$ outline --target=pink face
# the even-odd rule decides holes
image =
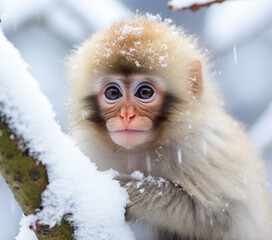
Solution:
[[[102,115],[106,122],[106,126],[112,141],[121,146],[127,148],[131,148],[135,146],[141,145],[153,139],[155,135],[154,122],[160,111],[163,98],[163,92],[156,81],[153,80],[146,77],[137,77],[130,79],[129,83],[119,78],[107,80],[98,93],[98,102]]]

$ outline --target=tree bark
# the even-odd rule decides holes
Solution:
[[[48,180],[45,166],[44,166],[28,154],[28,150],[21,151],[18,144],[19,140],[14,137],[15,136],[4,121],[4,118],[0,116],[0,173],[9,186],[25,215],[35,214],[35,209],[41,208],[41,194],[45,189],[48,183]],[[49,226],[37,224],[35,232],[39,240],[73,240],[73,230],[67,221],[63,219],[60,225],[50,229]]]

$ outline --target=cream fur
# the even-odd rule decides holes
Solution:
[[[251,147],[240,125],[227,115],[221,106],[221,102],[210,79],[209,66],[206,54],[194,44],[193,38],[184,34],[181,30],[170,26],[166,23],[140,16],[136,16],[115,24],[107,30],[98,33],[81,45],[68,61],[72,83],[72,118],[70,122],[72,133],[80,147],[101,170],[112,168],[120,171],[119,181],[121,185],[127,188],[131,202],[128,206],[126,215],[128,220],[137,220],[157,230],[161,239],[202,239],[211,240],[215,239],[260,240],[272,239],[271,227],[272,215],[267,193],[266,180],[263,164],[258,155]],[[168,122],[164,122],[161,130],[155,141],[135,149],[125,150],[114,145],[106,133],[101,133],[86,117],[89,113],[82,101],[85,96],[95,94],[104,75],[122,74],[120,67],[131,69],[133,73],[151,75],[157,77],[165,87],[165,91],[170,92],[184,101],[175,105]],[[203,69],[203,91],[198,98],[193,95],[190,68],[192,62],[197,59],[201,61]],[[161,185],[155,181],[141,180],[128,176],[135,170],[139,170],[147,176],[151,175],[156,178],[162,177],[167,181]],[[145,159],[148,154],[151,160],[151,171],[147,172],[147,165]],[[177,153],[180,149],[182,153],[182,164],[178,160]]]

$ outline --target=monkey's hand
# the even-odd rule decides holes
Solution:
[[[193,221],[192,216],[193,216],[192,211],[194,211],[194,203],[192,199],[183,189],[180,185],[167,181],[161,178],[145,177],[147,178],[134,178],[128,175],[119,175],[114,178],[119,181],[120,185],[126,189],[129,195],[130,202],[126,208],[126,220],[139,220],[142,222],[151,223],[155,227],[159,229],[167,229],[174,233],[181,233],[181,231],[187,228],[187,231],[193,230],[191,223],[189,227],[188,223]]]

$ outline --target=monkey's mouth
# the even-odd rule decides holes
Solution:
[[[120,129],[122,130],[110,131],[110,136],[113,141],[117,144],[126,148],[129,148],[140,145],[146,142],[150,139],[150,135],[151,135],[150,131],[141,130],[131,129]]]
[[[148,132],[143,130],[129,129],[124,129],[120,130],[112,131],[114,133],[141,133]]]

